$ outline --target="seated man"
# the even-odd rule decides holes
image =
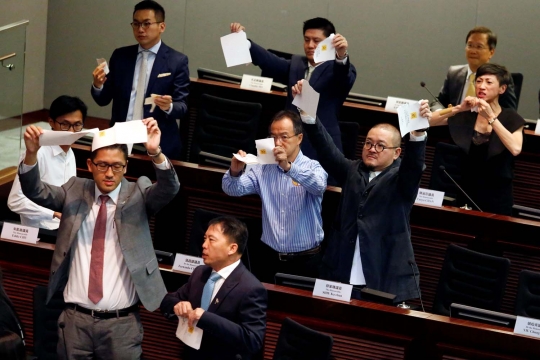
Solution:
[[[497,36],[488,28],[479,25],[468,32],[466,39],[465,53],[468,65],[456,65],[449,68],[447,76],[438,96],[439,101],[446,107],[450,104],[454,106],[461,104],[466,96],[475,96],[475,91],[474,82],[477,68],[488,62],[494,54],[497,43]],[[505,93],[501,95],[499,102],[502,108],[511,108],[517,110],[517,103],[513,81],[510,77],[510,82]],[[431,105],[433,111],[443,108],[442,106],[434,100]]]
[[[240,260],[247,244],[248,234],[245,224],[229,215],[211,219],[204,237],[202,258],[205,264],[196,268],[191,275],[187,283],[175,292],[166,295],[161,304],[161,309],[166,317],[177,316],[188,318],[188,326],[197,326],[204,331],[200,348],[196,350],[186,346],[187,359],[224,360],[249,359],[262,349],[266,326],[267,291],[263,286],[246,268]]]
[[[60,186],[67,182],[70,178],[76,176],[76,164],[74,155],[70,145],[60,146],[42,146],[37,153],[41,180],[51,185]],[[17,174],[8,198],[8,205],[11,210],[20,215],[21,225],[53,230],[58,228],[60,221],[61,213],[39,206],[25,197],[21,189],[19,179]],[[48,121],[53,131],[67,131],[78,132],[82,130],[87,113],[87,107],[79,98],[65,95],[55,98],[50,107]]]
[[[161,133],[155,119],[150,118],[142,121],[147,127],[148,141],[144,144],[155,165],[157,182],[153,183],[146,177],[141,177],[135,182],[128,182],[124,177],[127,164],[127,145],[114,144],[95,149],[87,161],[88,170],[92,173],[93,180],[73,177],[61,187],[50,185],[40,180],[37,156],[39,149],[39,137],[43,130],[31,124],[25,131],[26,156],[19,167],[19,176],[23,193],[31,200],[40,205],[62,213],[56,244],[52,260],[47,299],[48,304],[56,291],[63,291],[66,308],[59,317],[59,324],[64,323],[65,328],[58,331],[59,337],[57,352],[60,359],[90,358],[95,359],[139,359],[142,352],[141,346],[143,333],[139,312],[139,299],[148,311],[154,311],[167,293],[160,273],[151,238],[148,218],[164,207],[177,193],[180,185],[174,169],[159,147]]]
[[[410,213],[416,198],[424,165],[426,138],[425,131],[411,131],[404,158],[400,159],[401,149],[401,138],[399,130],[392,125],[384,123],[375,125],[369,130],[363,148],[361,160],[348,160],[336,147],[320,122],[307,115],[302,115],[305,131],[311,139],[318,153],[321,164],[338,182],[342,189],[341,199],[333,226],[333,231],[323,259],[322,276],[332,280],[377,290],[397,295],[394,301],[399,302],[418,297],[418,293],[413,272],[414,255],[411,242]],[[302,85],[301,81],[291,89],[295,95],[301,92]],[[427,101],[423,101],[421,111],[424,117],[429,111]]]
[[[266,249],[261,255],[265,257],[265,270],[262,274],[256,273],[262,281],[274,283],[275,272],[317,277],[321,256],[321,244],[323,237],[321,210],[322,197],[327,185],[327,173],[318,162],[303,155],[300,146],[303,140],[303,131],[301,119],[295,112],[284,110],[275,115],[270,126],[270,135],[275,141],[274,155],[278,164],[256,165],[246,173],[242,173],[245,164],[233,157],[230,170],[223,176],[222,187],[225,193],[232,196],[241,196],[258,193],[262,200],[262,213],[263,229],[262,240]],[[240,149],[239,154],[244,157],[246,153]]]

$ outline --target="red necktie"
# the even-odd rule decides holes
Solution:
[[[99,198],[101,202],[95,225],[92,244],[91,255],[89,279],[88,292],[88,297],[95,305],[103,298],[103,276],[104,254],[104,248],[107,219],[107,214],[106,203],[109,199],[109,195],[101,195]]]

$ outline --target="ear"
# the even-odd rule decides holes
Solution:
[[[53,119],[49,117],[48,120],[49,125],[50,125],[52,130],[54,130],[54,121]]]
[[[229,248],[228,255],[232,255],[236,253],[237,253],[238,248],[238,244],[237,243],[233,243],[229,245]]]
[[[298,136],[299,144],[298,142],[299,146],[302,142],[303,138],[303,133],[300,133]]]
[[[507,89],[507,85],[503,85],[499,87],[499,94],[502,95]]]
[[[163,22],[159,24],[160,29],[160,33],[163,33],[165,31],[166,27],[166,26],[165,22]]]
[[[125,174],[127,171],[128,160],[126,160],[126,165],[123,170],[123,174]]]
[[[400,146],[399,148],[395,149],[395,152],[393,158],[395,160],[400,156],[402,149]]]
[[[495,52],[495,48],[491,48],[493,49],[490,49],[490,58],[491,60],[491,56],[492,58]]]
[[[92,174],[92,161],[89,157],[87,160],[87,164],[88,172],[89,170]]]

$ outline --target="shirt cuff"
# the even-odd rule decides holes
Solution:
[[[28,172],[34,168],[37,164],[31,165],[24,164],[24,162],[21,162],[20,165],[19,172],[20,174],[24,174]]]
[[[93,83],[92,82],[92,87],[94,91],[99,92],[103,89],[103,85],[99,88],[95,87]]]
[[[155,167],[160,170],[169,170],[171,167],[171,165],[168,158],[166,156],[164,161],[163,162],[158,164],[154,163]]]
[[[317,120],[310,115],[306,113],[300,109],[297,110],[299,110],[302,121],[307,124],[315,124]]]
[[[336,54],[336,58],[335,60],[338,64],[345,65],[346,65],[348,60],[348,56],[346,56],[346,57],[342,59],[338,59]]]
[[[427,138],[427,134],[425,131],[424,134],[419,136],[415,136],[411,130],[410,135],[410,141],[421,142],[419,141],[423,141]]]
[[[165,113],[169,115],[172,111],[173,107],[173,103],[171,102],[169,109],[166,111],[164,111]]]

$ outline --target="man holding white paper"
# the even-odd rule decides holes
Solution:
[[[76,167],[75,158],[70,145],[42,146],[37,154],[40,165],[40,179],[52,185],[61,186],[76,174]],[[20,215],[22,225],[53,230],[58,228],[62,214],[38,205],[28,199],[23,193],[21,189],[18,175],[17,174],[8,198],[8,207],[14,212]],[[87,113],[87,107],[79,98],[63,95],[51,102],[48,121],[52,130],[58,132],[63,131],[80,132],[83,128]]]
[[[320,100],[317,115],[322,120],[325,127],[331,136],[338,149],[342,152],[341,134],[338,122],[338,115],[344,101],[351,89],[356,79],[356,68],[349,62],[348,45],[346,38],[336,32],[334,25],[329,20],[319,17],[305,21],[303,26],[304,48],[305,56],[295,55],[289,60],[276,56],[249,39],[250,52],[253,63],[263,70],[264,76],[273,78],[277,82],[283,83],[291,87],[301,79],[307,79],[315,91],[320,94]],[[335,60],[325,61],[316,63],[314,58],[316,49],[320,43],[331,35],[335,34],[331,44],[335,49]],[[317,154],[306,137],[301,147],[304,155],[312,159],[317,159]],[[288,91],[286,109],[297,111],[296,107],[292,104],[293,98],[290,91]],[[239,23],[231,23],[231,32],[245,31],[244,27]],[[325,52],[331,51],[327,46]]]
[[[231,167],[223,177],[222,186],[225,193],[232,196],[241,196],[258,193],[262,201],[262,217],[263,231],[261,240],[266,245],[264,255],[269,264],[262,274],[257,274],[262,281],[273,282],[274,274],[279,272],[313,277],[317,277],[321,258],[321,245],[324,235],[322,227],[321,209],[322,197],[327,185],[327,173],[317,161],[310,159],[301,152],[300,145],[303,140],[303,129],[301,120],[296,112],[285,110],[275,115],[270,126],[270,137],[274,139],[275,145],[273,152],[277,164],[255,165],[243,175],[244,163],[233,157],[231,163]],[[238,155],[245,156],[245,152],[240,150]]]

